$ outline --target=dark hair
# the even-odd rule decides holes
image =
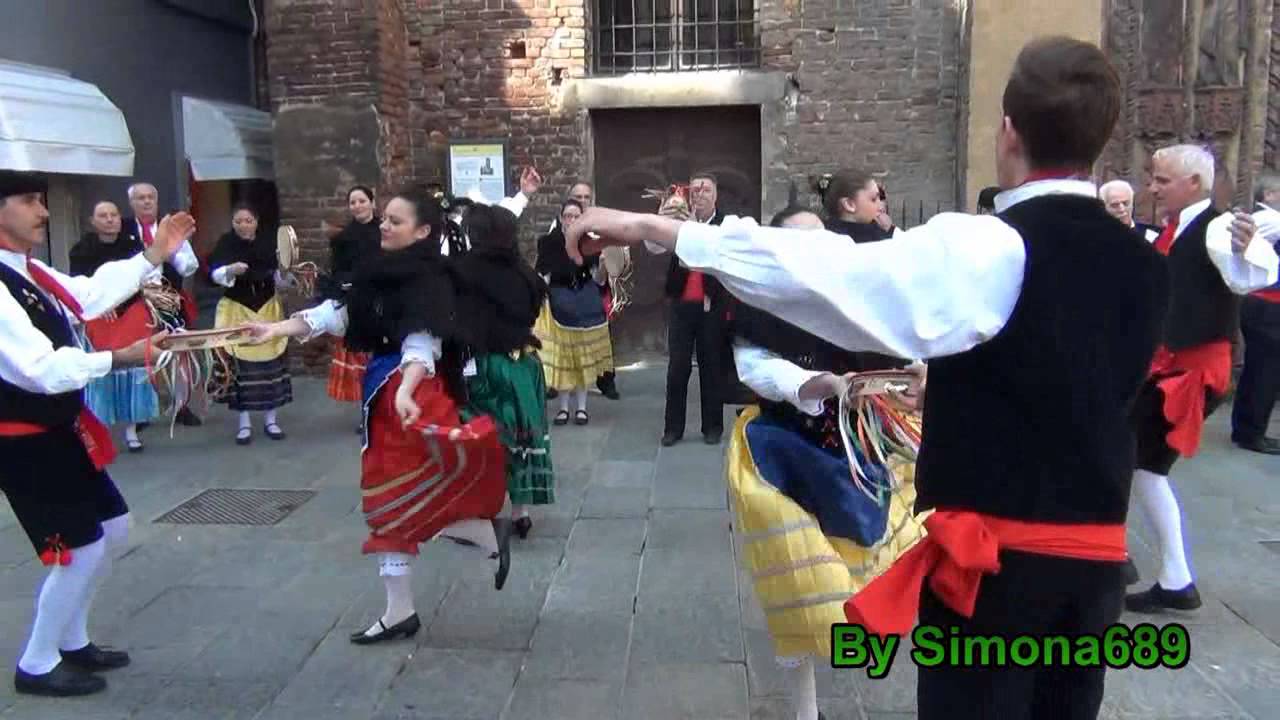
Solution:
[[[349,201],[350,194],[354,192],[359,191],[363,193],[371,203],[374,201],[374,194],[371,188],[364,185],[353,185],[348,191],[346,196]]]
[[[1120,113],[1122,94],[1118,75],[1101,50],[1095,45],[1064,36],[1051,36],[1030,41],[1019,53],[1003,94],[1003,111],[1022,140],[1030,165],[1034,168],[1088,169],[1095,162],[1111,135]]]
[[[238,213],[242,211],[250,213],[254,218],[256,220],[260,220],[260,213],[252,206],[250,204],[241,202],[236,204],[232,207],[231,216],[234,217]]]
[[[828,216],[833,219],[838,219],[841,211],[840,201],[846,198],[852,197],[865,188],[874,178],[870,173],[859,169],[846,168],[834,173],[830,179],[823,197],[823,206]]]
[[[438,200],[417,187],[398,192],[392,197],[401,199],[413,205],[415,228],[427,225],[431,227],[431,234],[427,240],[434,240],[438,249],[439,239],[445,230],[445,209]]]
[[[690,177],[690,182],[700,179],[710,180],[713,186],[718,187],[719,181],[716,175],[710,172],[704,171],[699,171],[691,174]]]
[[[569,207],[577,207],[581,212],[585,212],[584,206],[576,200],[571,198],[562,202],[558,215],[562,215],[565,209]]]
[[[505,208],[493,205],[475,204],[468,212],[463,222],[464,230],[474,249],[489,249],[510,252],[514,252],[518,249],[517,220],[514,214]]]
[[[996,186],[989,186],[981,190],[978,196],[977,203],[978,208],[994,210],[995,204],[995,198],[1001,190]]]
[[[785,208],[774,215],[770,222],[770,226],[775,227],[782,227],[784,222],[797,215],[804,213],[813,213],[812,209],[808,207],[799,205],[790,205]]]
[[[589,182],[584,180],[577,180],[570,185],[567,192],[571,193],[574,188],[580,185],[586,186],[593,191],[594,189],[593,184]]]

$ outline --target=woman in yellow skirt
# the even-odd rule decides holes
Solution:
[[[555,425],[565,425],[570,421],[569,390],[577,402],[573,418],[576,425],[588,425],[587,389],[601,375],[614,369],[612,348],[602,289],[605,279],[597,255],[579,267],[567,256],[563,231],[583,214],[583,206],[575,200],[566,200],[560,211],[560,221],[552,231],[539,239],[535,271],[547,280],[549,294],[534,328],[535,335],[542,344],[541,356],[547,386],[559,392],[560,407],[553,420]]]
[[[858,369],[858,357],[759,310],[744,305],[734,314],[735,360],[742,381],[762,399],[759,405],[747,407],[737,420],[727,449],[726,476],[736,516],[735,529],[781,665],[789,674],[796,720],[815,720],[822,717],[817,708],[813,660],[830,661],[832,624],[846,622],[843,604],[923,535],[922,519],[914,517],[913,465],[902,460],[888,468],[898,479],[896,491],[873,498],[855,485],[839,428],[838,407],[845,374]],[[781,212],[772,224],[793,227],[822,227],[814,214],[797,208]]]
[[[274,238],[258,234],[258,214],[248,206],[238,206],[233,213],[233,229],[220,239],[210,259],[211,278],[226,289],[216,308],[215,328],[231,327],[252,323],[272,323],[284,320],[283,306],[276,291],[277,280],[285,280],[279,275]],[[237,445],[248,445],[252,440],[251,412],[265,412],[263,428],[266,435],[273,440],[284,440],[285,434],[278,423],[277,410],[292,400],[291,381],[284,355],[287,347],[288,338],[279,338],[263,344],[229,347],[228,352],[233,356],[233,378],[231,386],[219,400],[238,413]]]

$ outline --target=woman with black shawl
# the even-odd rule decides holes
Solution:
[[[358,264],[364,259],[378,253],[381,240],[380,219],[377,215],[373,191],[366,186],[356,185],[348,191],[348,206],[352,219],[338,234],[330,239],[330,291],[324,294],[331,297],[351,282]],[[341,402],[359,402],[362,396],[361,387],[368,357],[360,353],[352,352],[340,339],[335,346],[326,390],[330,397]]]
[[[576,401],[575,424],[586,425],[589,421],[587,410],[587,388],[603,374],[613,370],[613,353],[603,296],[604,279],[598,256],[591,257],[581,266],[574,263],[566,253],[563,229],[570,226],[585,210],[576,200],[566,200],[561,207],[560,221],[553,230],[539,239],[535,271],[547,279],[549,290],[548,298],[535,326],[535,332],[544,347],[541,354],[548,385],[559,393],[560,407],[554,418],[554,425],[566,425],[570,418],[568,391],[573,391]]]
[[[507,483],[515,529],[523,539],[532,527],[527,505],[552,504],[555,500],[549,431],[546,416],[546,386],[541,362],[536,351],[542,346],[532,331],[546,296],[546,286],[518,251],[515,215],[500,206],[474,205],[465,216],[463,232],[470,241],[470,250],[454,258],[463,289],[460,298],[463,335],[475,361],[475,373],[467,380],[472,407],[496,419],[507,454]]]
[[[502,589],[508,572],[510,520],[498,518],[506,496],[505,453],[492,417],[474,416],[465,407],[456,282],[438,248],[445,220],[441,203],[419,192],[398,193],[387,205],[381,227],[381,251],[358,265],[349,290],[341,299],[331,299],[284,322],[252,326],[257,343],[285,337],[312,338],[324,333],[340,336],[351,351],[371,353],[363,387],[364,439],[361,462],[362,509],[370,531],[362,552],[377,556],[386,591],[386,608],[379,620],[366,630],[350,636],[354,644],[369,644],[415,634],[422,627],[413,603],[410,568],[421,544],[440,535],[482,549],[487,557],[498,560],[494,587]]]
[[[790,683],[796,718],[818,718],[813,657],[830,658],[833,623],[845,622],[843,602],[885,568],[923,534],[912,512],[914,466],[903,464],[894,469],[904,479],[900,490],[889,496],[887,509],[867,496],[854,484],[839,426],[839,398],[846,374],[861,369],[862,358],[754,307],[740,303],[733,318],[735,362],[743,382],[762,399],[758,406],[748,406],[737,420],[727,451],[726,474],[747,561],[780,664],[791,673]],[[788,208],[773,219],[772,226],[823,229],[822,220],[804,208]]]
[[[212,281],[226,289],[216,308],[215,328],[234,327],[255,322],[264,323],[277,322],[284,318],[283,305],[276,291],[277,281],[285,281],[279,273],[275,239],[259,231],[258,214],[251,208],[242,204],[234,209],[232,217],[233,229],[220,238],[209,260]],[[247,445],[252,441],[251,412],[265,412],[264,431],[271,440],[283,440],[285,435],[278,422],[277,410],[292,401],[291,379],[285,359],[288,339],[280,338],[273,342],[259,345],[227,348],[234,361],[232,382],[226,393],[217,399],[239,414],[236,444]]]
[[[85,389],[85,404],[106,425],[124,424],[126,446],[129,452],[141,452],[144,448],[138,436],[138,424],[148,423],[159,414],[159,399],[144,367],[116,369],[104,377],[91,381]],[[71,250],[69,256],[71,275],[92,276],[103,264],[132,257],[143,251],[143,244],[135,236],[121,232],[121,216],[115,203],[104,201],[95,205],[91,222],[93,228]],[[123,303],[114,311],[98,319],[87,322],[85,328],[90,344],[98,351],[121,349],[153,333],[155,329],[149,325],[149,313],[139,292]]]

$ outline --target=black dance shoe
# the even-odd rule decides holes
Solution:
[[[620,395],[616,387],[616,375],[610,371],[597,378],[597,387],[605,397],[611,400],[620,400]]]
[[[124,667],[130,665],[131,659],[127,652],[101,648],[92,643],[90,643],[84,647],[73,651],[60,651],[64,663],[81,670],[90,671],[105,671]]]
[[[510,538],[514,524],[508,518],[494,518],[492,521],[498,546],[498,552],[492,555],[491,558],[496,558],[499,562],[498,568],[495,573],[495,590],[502,590],[508,575],[510,566]]]
[[[411,638],[419,631],[421,624],[418,615],[415,613],[404,620],[390,627],[385,626],[380,619],[378,623],[381,629],[378,633],[370,635],[365,632],[352,633],[350,640],[353,644],[362,645],[374,644],[395,639],[401,636]]]
[[[1157,581],[1149,590],[1127,595],[1125,599],[1125,609],[1131,612],[1151,614],[1160,612],[1164,610],[1194,610],[1202,606],[1201,598],[1193,582],[1184,588],[1177,590],[1169,590],[1161,587]]]
[[[16,693],[49,697],[68,697],[89,695],[106,690],[107,683],[103,678],[68,667],[65,663],[59,663],[52,671],[39,675],[28,674],[19,668],[15,674],[14,685]]]
[[[527,538],[533,524],[530,517],[524,516],[514,521],[513,525],[516,532],[522,540]]]

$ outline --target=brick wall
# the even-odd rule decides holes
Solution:
[[[1264,165],[1273,170],[1280,167],[1280,0],[1277,0],[1273,8],[1270,38],[1270,70],[1267,117],[1265,139]]]

